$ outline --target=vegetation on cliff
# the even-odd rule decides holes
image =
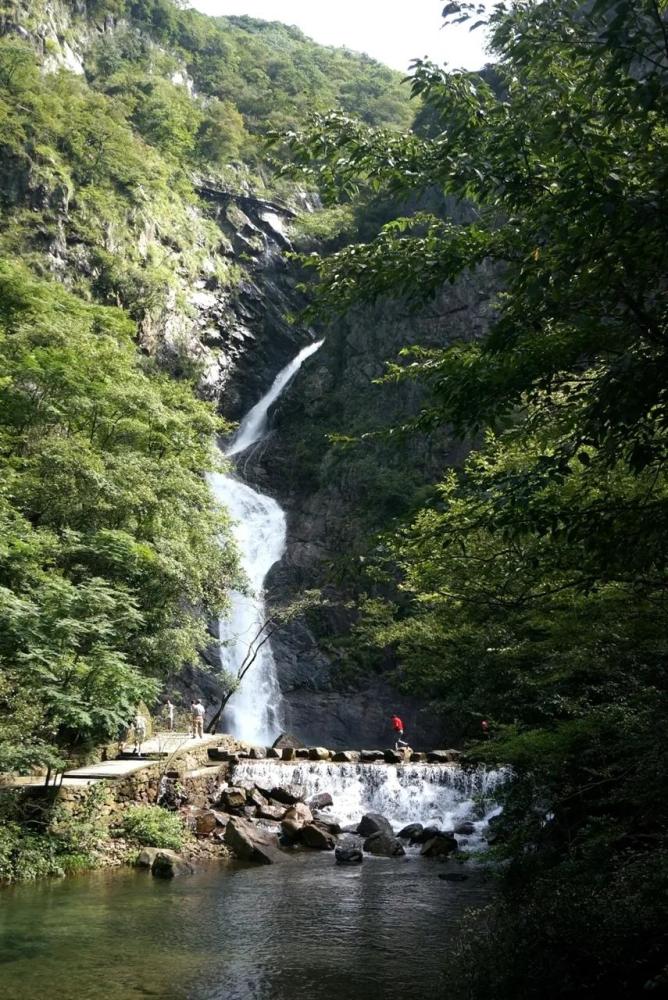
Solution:
[[[500,59],[494,90],[482,78],[417,64],[413,87],[442,126],[427,138],[374,129],[339,113],[315,117],[307,130],[287,138],[298,164],[332,194],[349,196],[362,182],[404,195],[434,186],[474,208],[467,221],[423,214],[390,222],[374,240],[306,261],[316,270],[315,294],[321,314],[399,294],[415,303],[492,263],[504,280],[489,335],[442,349],[410,350],[387,370],[388,384],[417,380],[430,388],[430,402],[405,434],[450,426],[463,436],[486,438],[461,471],[449,472],[417,516],[383,540],[390,582],[399,570],[402,591],[396,606],[375,600],[368,609],[365,637],[395,646],[403,660],[406,683],[473,719],[490,718],[495,739],[478,753],[513,763],[517,776],[508,796],[498,851],[509,859],[502,906],[462,948],[467,972],[458,996],[579,996],[591,991],[617,997],[666,987],[666,838],[666,534],[668,506],[666,471],[666,246],[666,115],[668,111],[668,53],[665,6],[650,0],[601,0],[585,7],[574,0],[528,0],[498,5],[491,19],[493,46]],[[454,3],[445,8],[449,17],[469,16],[476,4]]]
[[[294,29],[244,18],[214,20],[165,0],[91,0],[86,4],[64,0],[17,1],[0,5],[0,279],[0,586],[0,772],[57,764],[74,751],[118,735],[140,699],[152,699],[161,681],[197,659],[208,640],[203,622],[220,614],[237,577],[235,561],[223,513],[216,510],[202,474],[212,464],[212,437],[221,427],[212,407],[197,401],[198,346],[189,335],[194,311],[188,297],[197,278],[231,294],[244,273],[195,188],[202,174],[233,191],[267,188],[252,172],[258,167],[263,129],[300,122],[308,107],[358,109],[370,123],[406,125],[412,113],[399,75],[362,56],[317,46]]]

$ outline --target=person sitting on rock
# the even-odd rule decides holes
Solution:
[[[404,730],[404,726],[402,721],[396,714],[392,716],[391,723],[396,740],[395,745],[395,750],[400,750],[404,749],[409,745],[403,740]]]

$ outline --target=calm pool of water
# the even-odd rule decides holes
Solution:
[[[447,994],[448,963],[447,948],[466,907],[484,903],[491,889],[474,869],[465,883],[448,883],[437,878],[447,867],[412,856],[401,859],[366,859],[360,868],[336,867],[332,855],[303,854],[280,865],[254,868],[209,866],[192,877],[165,882],[129,869],[0,889],[0,995],[5,1000],[126,1000],[149,997],[174,1000],[419,1000]]]

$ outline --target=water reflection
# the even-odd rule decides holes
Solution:
[[[490,888],[474,869],[468,882],[452,884],[436,878],[445,867],[411,856],[399,860],[367,859],[359,869],[336,868],[331,855],[304,854],[277,866],[262,868],[207,869],[188,879],[163,882],[130,870],[7,889],[0,896],[0,995],[7,998],[44,998],[48,1000],[133,1000],[140,997],[158,997],[162,1000],[359,1000],[420,1000],[437,994],[447,972],[447,947],[466,907],[485,901]]]

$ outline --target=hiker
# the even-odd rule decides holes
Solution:
[[[133,752],[138,755],[141,755],[141,746],[146,737],[147,723],[143,714],[138,709],[133,721],[134,735],[134,748]]]
[[[489,724],[487,720],[481,720],[482,739],[489,739],[490,737]]]
[[[408,745],[403,739],[404,731],[404,726],[402,721],[396,714],[392,716],[391,723],[396,740],[395,745],[395,750],[405,749]]]
[[[203,738],[203,728],[205,713],[205,709],[200,698],[197,702],[193,702],[191,708],[192,712],[193,732],[193,738]]]
[[[173,704],[170,699],[167,699],[165,708],[167,719],[168,728],[170,732],[174,730],[174,725],[175,709]]]

